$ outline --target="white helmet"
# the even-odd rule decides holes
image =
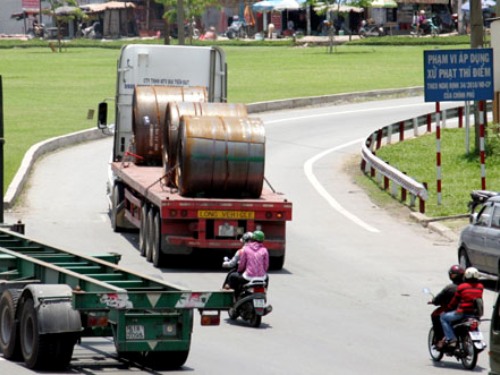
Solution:
[[[479,271],[474,267],[470,267],[465,270],[464,277],[466,279],[478,279],[479,277]]]

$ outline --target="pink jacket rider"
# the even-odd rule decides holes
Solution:
[[[253,278],[261,278],[266,276],[269,265],[269,257],[268,250],[264,247],[262,243],[258,242],[251,242],[244,247],[244,251],[241,252],[241,257],[239,262],[238,271],[239,273],[243,273],[243,277],[248,280],[251,280]]]

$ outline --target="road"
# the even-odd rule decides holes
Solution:
[[[269,297],[275,311],[264,319],[260,330],[224,319],[220,327],[202,327],[195,321],[191,351],[183,370],[168,373],[219,374],[315,374],[340,372],[344,374],[442,374],[459,369],[461,365],[451,358],[434,365],[427,352],[426,342],[432,308],[426,304],[428,298],[422,291],[423,286],[437,291],[447,283],[447,268],[456,262],[456,244],[409,221],[407,216],[375,205],[346,171],[357,167],[356,155],[360,154],[360,141],[374,129],[395,121],[432,111],[433,105],[427,104],[419,97],[268,113],[259,116],[265,121],[267,139],[266,176],[276,189],[285,193],[294,202],[293,221],[288,225],[286,262],[283,271],[272,273]],[[107,213],[107,203],[104,192],[111,138],[66,149],[44,158],[35,169],[23,205],[6,214],[7,220],[23,219],[27,235],[43,242],[88,254],[105,251],[117,252],[123,255],[121,265],[194,290],[218,289],[224,277],[222,269],[194,265],[188,269],[155,269],[137,254],[137,234],[122,235],[112,232]],[[111,340],[94,339],[77,346],[69,373],[95,374],[105,371],[109,374],[154,373],[115,359]],[[0,360],[0,372],[5,373],[32,374],[23,365]],[[488,355],[482,352],[476,371],[488,371]],[[493,305],[494,292],[488,290],[485,295],[486,315]],[[489,337],[489,323],[483,323],[481,327],[485,337]]]

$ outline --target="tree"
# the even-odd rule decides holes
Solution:
[[[190,41],[192,45],[193,29],[192,20],[193,20],[201,16],[204,12],[207,6],[218,6],[218,2],[211,0],[154,0],[155,2],[164,6],[164,11],[163,18],[165,21],[165,44],[170,44],[170,27],[177,19],[177,24],[179,44],[181,45],[185,44],[185,33],[184,28],[185,20],[190,20],[188,29]]]
[[[78,8],[78,4],[76,0],[67,0],[63,1],[59,0],[47,0],[50,6],[50,8],[45,13],[50,15],[56,23],[57,30],[58,48],[60,53],[62,51],[61,32],[60,28],[63,22],[68,22],[77,18],[83,18],[83,12]],[[71,6],[76,8],[68,13],[57,13],[57,9],[64,6]]]

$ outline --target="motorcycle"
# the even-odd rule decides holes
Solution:
[[[235,295],[235,301],[233,306],[229,309],[228,313],[230,320],[235,320],[239,317],[248,322],[253,327],[257,328],[261,325],[262,317],[268,314],[272,311],[272,306],[267,303],[267,281],[264,279],[255,279],[243,285],[238,295]],[[235,272],[234,269],[229,272]]]
[[[247,37],[247,32],[245,22],[241,20],[235,16],[233,19],[233,21],[226,31],[226,35],[228,39],[240,38],[243,39]]]
[[[366,23],[366,21],[362,21],[362,24],[360,28],[358,33],[361,38],[363,38],[373,36],[378,37],[387,35],[386,34],[385,29],[380,25]]]
[[[477,363],[479,353],[483,351],[487,346],[483,338],[482,332],[479,330],[480,318],[468,316],[456,321],[452,326],[457,337],[457,344],[452,346],[446,344],[440,348],[437,346],[439,339],[435,337],[434,327],[431,327],[428,336],[428,347],[430,355],[434,362],[439,362],[445,356],[454,357],[461,362],[463,367],[469,370],[473,370]],[[427,288],[423,291],[430,294]]]
[[[411,35],[418,36],[428,35],[432,35],[434,37],[439,35],[441,31],[439,27],[437,25],[435,19],[436,21],[435,15],[434,17],[427,19],[425,23],[424,23],[419,27],[415,24],[412,25],[412,28]]]

